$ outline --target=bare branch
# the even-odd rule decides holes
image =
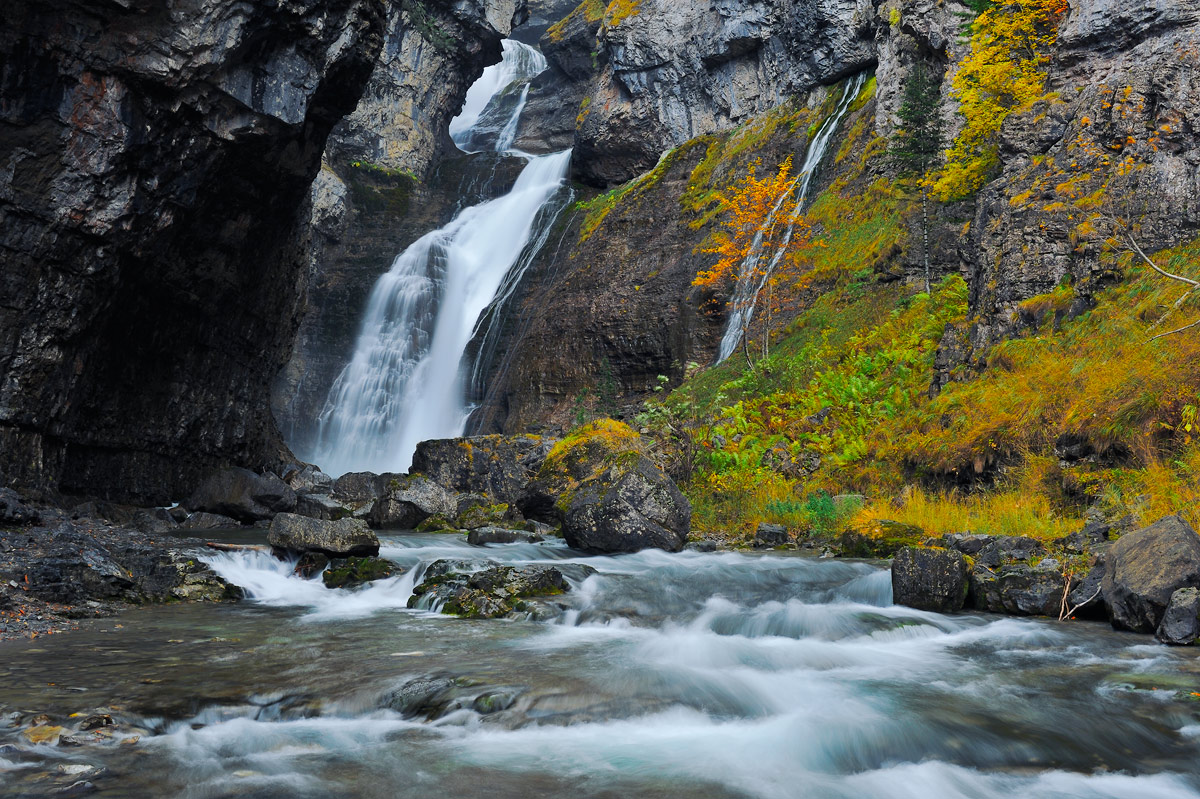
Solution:
[[[1096,590],[1090,597],[1071,608],[1064,610],[1060,615],[1059,622],[1073,615],[1100,595],[1102,589],[1099,585]],[[1064,601],[1067,595],[1064,592]],[[1065,608],[1065,600],[1064,605]]]
[[[1173,330],[1153,336],[1147,341],[1153,341],[1161,338],[1179,333],[1195,327],[1200,326],[1200,319],[1197,320],[1189,324]]]
[[[1126,234],[1126,238],[1134,252],[1148,265],[1157,272],[1166,277],[1196,287],[1200,287],[1200,281],[1195,280],[1168,272],[1161,268],[1150,259],[1140,247],[1133,236],[1130,234]]]

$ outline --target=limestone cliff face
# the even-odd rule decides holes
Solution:
[[[1111,261],[1101,258],[1101,241],[1112,229],[1100,220],[1085,227],[1070,192],[1058,189],[1067,180],[1080,181],[1081,194],[1090,194],[1115,175],[1107,191],[1097,196],[1099,212],[1132,222],[1140,245],[1149,253],[1193,238],[1200,228],[1200,4],[1193,0],[1166,0],[1149,4],[1127,0],[1081,0],[1073,5],[1062,26],[1047,88],[1058,96],[1005,121],[1001,154],[1004,172],[976,197],[964,262],[976,324],[966,333],[974,359],[999,339],[1021,333],[1031,321],[1023,316],[1019,303],[1070,281],[1076,296],[1075,314],[1089,307],[1091,294],[1116,278]],[[1131,151],[1141,166],[1122,177],[1102,162],[1102,154],[1077,145],[1082,140],[1097,140],[1115,164]]]
[[[710,3],[645,0],[637,4],[614,3],[594,22],[580,12],[555,36],[553,31],[542,42],[559,80],[548,85],[570,100],[579,95],[579,104],[562,103],[557,129],[575,129],[576,168],[582,180],[599,185],[617,184],[653,167],[663,152],[698,136],[726,130],[789,99],[874,65],[873,25],[875,10],[868,0],[765,2],[758,0],[722,0]],[[531,115],[531,124],[548,127],[546,119]]]
[[[219,463],[264,464],[278,457],[280,444],[267,408],[268,384],[290,350],[304,288],[309,191],[330,129],[356,104],[383,41],[384,7],[378,0],[339,0],[243,3],[220,0],[104,3],[30,0],[0,6],[0,250],[3,260],[0,320],[0,468],[8,481],[146,501],[164,501],[191,487],[201,474]]]

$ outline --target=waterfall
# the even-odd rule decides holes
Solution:
[[[510,150],[531,78],[547,66],[540,52],[516,41],[505,41],[502,63],[488,68],[467,95],[462,112],[450,124],[450,134],[458,146],[466,152],[509,152],[528,161],[509,194],[465,209],[446,225],[423,236],[401,253],[373,288],[352,358],[332,386],[319,420],[318,441],[311,459],[332,476],[351,471],[400,472],[408,469],[418,441],[462,435],[468,415],[465,354],[480,318],[500,293],[504,296],[520,275],[509,274],[528,266],[527,248],[545,238],[540,229],[552,223],[554,215],[542,212],[558,194],[569,165],[570,151],[535,157]]]
[[[733,295],[730,301],[731,310],[720,346],[717,363],[724,361],[740,343],[744,331],[752,319],[757,297],[783,256],[794,232],[795,220],[790,220],[780,247],[773,255],[766,270],[759,273],[757,266],[762,256],[762,231],[752,239],[750,251],[741,264]],[[820,127],[806,151],[801,169],[795,180],[773,208],[764,226],[768,226],[788,195],[795,191],[797,196],[796,211],[800,212],[806,203],[813,175],[823,159],[841,121],[864,85],[867,76],[865,72],[857,75],[847,86],[835,110]]]

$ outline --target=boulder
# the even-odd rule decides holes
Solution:
[[[400,570],[393,562],[377,557],[354,557],[350,558],[335,558],[328,563],[328,567],[322,574],[322,581],[327,588],[353,588],[377,580],[389,578],[397,574]]]
[[[133,527],[141,532],[153,534],[159,534],[169,532],[178,528],[179,524],[174,517],[167,509],[161,508],[141,509],[134,513],[131,523]]]
[[[1161,622],[1173,594],[1180,588],[1200,587],[1200,536],[1179,516],[1168,516],[1145,528],[1128,533],[1117,540],[1108,551],[1105,575],[1102,584],[1102,592],[1112,625],[1116,628],[1144,632],[1154,632]]]
[[[394,476],[386,482],[369,516],[371,526],[380,528],[414,529],[431,517],[453,518],[457,510],[457,504],[454,495],[436,482],[424,476]]]
[[[354,472],[344,474],[337,478],[333,483],[331,494],[333,498],[353,507],[357,508],[374,502],[379,497],[381,476],[371,472]]]
[[[469,530],[487,526],[501,526],[506,523],[520,524],[524,522],[524,518],[518,510],[506,503],[489,504],[485,503],[471,505],[464,509],[461,500],[458,504],[459,512],[455,522],[457,528]]]
[[[227,468],[211,476],[200,485],[186,504],[190,509],[225,515],[248,523],[263,519],[270,519],[275,513],[292,511],[296,506],[296,493],[278,477],[269,473],[259,475],[249,470],[240,468]]]
[[[995,536],[980,548],[974,558],[976,564],[992,568],[1016,562],[1027,562],[1036,557],[1046,555],[1046,549],[1038,540],[1024,536]]]
[[[22,525],[39,523],[39,515],[34,509],[25,504],[21,496],[15,491],[9,488],[0,488],[0,524],[13,524]]]
[[[757,548],[769,548],[788,544],[791,540],[786,527],[782,525],[765,523],[760,523],[756,530],[753,545]]]
[[[283,479],[298,495],[311,494],[330,494],[333,489],[333,478],[311,465],[288,469],[284,474]]]
[[[497,502],[514,504],[542,465],[553,442],[540,436],[528,435],[503,436],[488,435],[463,438],[430,440],[419,443],[415,451],[410,472],[424,475],[453,491],[485,494]]]
[[[1036,615],[1058,617],[1061,611],[1065,585],[1060,565],[1057,561],[1047,558],[1035,566],[1020,563],[993,567],[985,566],[977,563],[970,577],[970,596],[972,606],[979,610],[1016,615]]]
[[[659,548],[670,551],[680,551],[686,542],[690,528],[691,506],[670,478],[643,455],[615,463],[598,476],[585,480],[571,494],[564,520],[564,537],[570,547],[593,552],[632,552],[647,548]]]
[[[896,553],[892,566],[892,580],[893,600],[897,604],[923,610],[943,612],[954,612],[963,609],[968,593],[968,565],[963,553],[953,550],[911,547],[905,547]]]
[[[297,498],[295,513],[313,518],[332,521],[353,516],[353,510],[327,494],[300,494]]]
[[[320,520],[289,513],[280,513],[272,521],[267,539],[268,544],[275,549],[299,554],[310,553],[320,553],[332,558],[377,556],[379,551],[379,541],[375,534],[363,521],[356,519],[342,519],[335,521]]]
[[[491,526],[487,526],[473,529],[469,532],[467,539],[469,544],[475,546],[483,546],[489,544],[529,543],[535,543],[544,540],[541,535],[522,530],[517,530]]]
[[[462,572],[455,570],[462,565],[438,560],[428,568],[422,582],[414,588],[413,595],[408,604],[410,608],[436,609],[443,613],[471,618],[493,618],[536,611],[526,600],[557,595],[569,590],[569,585],[560,570],[554,567],[533,565],[520,567],[494,565],[478,571]]]
[[[995,540],[995,536],[963,532],[944,534],[935,545],[956,550],[970,556],[976,555],[986,546],[990,544]]]
[[[222,515],[202,511],[189,514],[179,527],[183,529],[191,529],[204,530],[237,528],[241,526],[238,520]]]
[[[1192,645],[1200,636],[1200,590],[1190,587],[1176,590],[1172,595],[1155,635],[1160,642],[1171,645]]]

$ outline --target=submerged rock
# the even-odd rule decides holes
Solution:
[[[246,469],[238,468],[229,468],[212,475],[198,487],[186,504],[190,509],[225,515],[247,523],[270,518],[276,513],[292,511],[296,506],[297,499],[295,491],[274,474],[259,475]]]
[[[266,542],[274,548],[300,554],[311,553],[321,553],[331,558],[377,556],[379,551],[379,541],[376,535],[363,521],[356,519],[343,519],[335,521],[319,520],[288,513],[280,513],[272,521]]]
[[[954,612],[963,609],[968,593],[968,564],[962,553],[952,550],[911,547],[905,547],[896,553],[892,566],[892,580],[893,600],[897,604],[923,610],[943,612]]]
[[[1102,584],[1102,592],[1112,625],[1116,628],[1144,632],[1154,632],[1161,622],[1173,595],[1179,588],[1200,587],[1200,536],[1179,516],[1168,516],[1147,527],[1124,535],[1114,543],[1108,553],[1106,571]]]

